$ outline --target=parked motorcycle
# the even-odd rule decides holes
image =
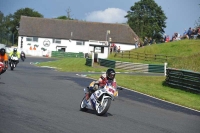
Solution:
[[[85,95],[83,98],[80,105],[80,110],[83,111],[87,111],[88,109],[95,110],[95,111],[98,116],[102,116],[103,115],[107,112],[110,107],[111,103],[111,100],[114,100],[118,95],[118,90],[122,90],[122,88],[118,87],[116,87],[112,86],[112,83],[107,82],[103,89],[101,88],[97,90],[93,93],[92,93],[90,97],[86,102],[85,97]],[[94,81],[88,86],[90,87],[84,88],[85,94],[87,93],[90,88],[94,86],[95,81]]]
[[[25,58],[25,54],[23,53],[21,53],[20,56],[21,59],[24,63]]]
[[[18,57],[12,55],[10,58],[10,61],[9,62],[11,70],[14,70],[15,66],[16,68],[17,62],[19,62],[19,61]]]

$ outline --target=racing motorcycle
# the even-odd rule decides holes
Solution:
[[[25,57],[24,53],[21,53],[20,56],[21,59],[24,63]]]
[[[0,75],[1,77],[1,73],[4,67],[4,63],[0,62]]]
[[[91,94],[90,98],[87,100],[85,99],[85,95],[83,98],[80,105],[80,110],[86,112],[88,109],[95,110],[96,114],[99,116],[101,116],[105,114],[108,110],[111,104],[111,100],[115,101],[114,100],[116,96],[117,98],[118,94],[118,90],[122,90],[122,88],[120,87],[116,87],[112,86],[112,83],[107,82],[104,88],[100,88]],[[93,88],[95,81],[94,81],[90,83],[89,87],[85,88],[84,89],[85,94],[91,89]]]
[[[17,62],[19,62],[19,61],[18,57],[12,55],[10,58],[10,61],[9,62],[11,70],[14,70],[15,66],[16,68]]]

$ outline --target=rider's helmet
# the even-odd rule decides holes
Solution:
[[[111,68],[109,68],[108,70],[107,68],[106,74],[106,78],[109,80],[113,80],[115,77],[115,70]]]
[[[1,56],[4,56],[6,52],[5,48],[1,48],[0,51]]]
[[[16,53],[17,51],[16,47],[15,49],[14,47],[13,52]]]

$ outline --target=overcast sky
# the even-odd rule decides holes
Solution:
[[[130,9],[130,7],[134,5],[134,3],[140,0],[0,0],[0,11],[4,13],[4,15],[8,15],[9,13],[13,14],[19,9],[27,7],[33,9],[41,14],[46,18],[55,18],[59,16],[63,16],[63,15],[67,16],[67,10],[69,9],[71,10],[70,14],[72,18],[76,19],[96,22],[115,23],[124,23],[128,21],[124,17]],[[200,0],[154,0],[158,5],[162,7],[162,9],[167,17],[167,27],[164,32],[171,37],[174,32],[178,32],[183,35],[184,30],[195,26],[195,21],[197,21],[200,16]]]

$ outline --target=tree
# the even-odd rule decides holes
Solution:
[[[141,0],[138,2],[136,2],[134,6],[131,6],[130,11],[128,11],[126,16],[124,17],[128,19],[128,22],[127,22],[129,25],[136,33],[140,38],[144,38],[145,36],[150,37],[157,40],[161,38],[163,33],[164,33],[164,28],[166,28],[166,22],[165,22],[167,18],[164,13],[160,6],[157,5],[154,0]]]
[[[68,16],[60,16],[55,19],[57,19],[70,20],[74,20],[71,18],[66,17]]]
[[[33,10],[34,9],[27,8],[24,8],[17,10],[12,16],[10,24],[7,25],[11,28],[10,29],[11,33],[14,34],[14,41],[15,45],[17,42],[18,36],[17,25],[20,29],[20,23],[19,25],[20,19],[20,18],[23,14],[23,16],[36,17],[42,17],[43,19],[43,15],[39,13],[38,12]]]
[[[10,44],[13,43],[12,35],[11,34],[10,29],[12,14],[10,14],[6,16],[4,16],[4,15],[0,10],[0,43],[6,44]]]
[[[71,18],[71,13],[70,15],[71,9],[69,7],[67,10],[67,16],[60,16],[55,19],[59,19],[70,20],[74,20]]]

